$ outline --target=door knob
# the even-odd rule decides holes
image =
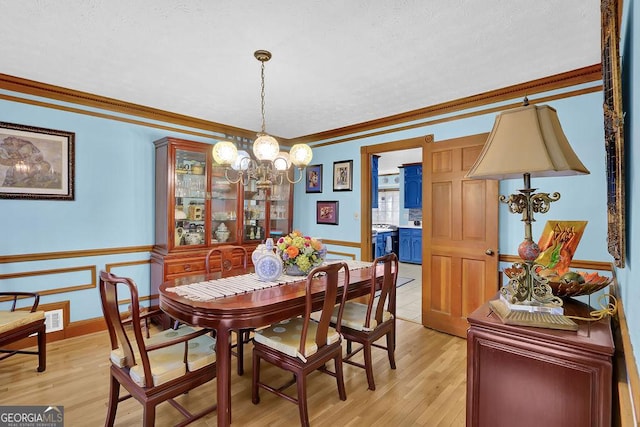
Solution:
[[[487,249],[485,252],[485,254],[490,256],[494,255],[494,251],[491,249]]]

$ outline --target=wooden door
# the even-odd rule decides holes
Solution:
[[[475,161],[489,134],[480,134],[425,145],[426,160],[423,170],[423,211],[425,215],[423,226],[423,268],[422,321],[425,326],[465,338],[468,327],[466,317],[495,294],[498,288],[498,182],[493,180],[469,180],[464,177]]]

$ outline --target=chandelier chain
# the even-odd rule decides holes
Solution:
[[[265,134],[266,132],[265,119],[265,75],[264,70],[265,68],[264,61],[261,61],[261,116],[262,120],[261,133]]]

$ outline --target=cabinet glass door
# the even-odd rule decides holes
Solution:
[[[174,197],[175,201],[174,220],[175,238],[174,247],[200,245],[206,244],[205,237],[205,218],[206,174],[206,153],[198,152],[176,149]]]
[[[291,185],[288,183],[284,183],[279,185],[274,185],[271,190],[269,217],[269,237],[273,238],[275,242],[281,237],[286,235],[292,231],[289,228],[290,221],[289,214],[289,202],[291,189]]]
[[[213,165],[212,170],[211,195],[211,242],[215,244],[218,243],[238,243],[237,213],[238,199],[238,184],[233,184],[228,182],[225,177],[224,168],[219,166]]]
[[[244,200],[243,204],[244,214],[243,239],[246,243],[259,242],[265,239],[265,233],[267,230],[266,214],[267,190],[257,190],[256,181],[250,180],[244,187]]]

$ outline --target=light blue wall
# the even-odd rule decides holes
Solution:
[[[75,201],[12,200],[0,199],[0,223],[5,228],[0,243],[0,255],[13,255],[154,245],[154,141],[168,135],[212,143],[213,139],[194,136],[152,127],[26,104],[0,100],[0,121],[30,126],[75,132]],[[0,264],[0,274],[18,273],[89,266],[95,266],[98,270],[110,263],[149,260],[149,252],[128,254]],[[0,290],[47,290],[91,284],[90,269],[80,271],[37,275],[0,281]],[[71,305],[70,320],[75,321],[102,316],[97,288],[42,296],[41,304],[69,300]],[[139,286],[141,297],[149,294],[149,264],[143,264],[119,268],[114,272],[134,278]],[[22,95],[5,91],[0,93],[21,97]]]
[[[617,270],[617,274],[636,362],[640,367],[640,284],[638,278],[634,276],[635,269],[640,270],[640,252],[640,248],[635,248],[640,240],[640,207],[633,201],[640,198],[640,174],[636,170],[640,162],[640,149],[636,146],[640,141],[640,89],[638,85],[638,77],[640,73],[640,28],[635,24],[640,22],[640,8],[637,3],[633,1],[624,1],[624,10],[621,28],[622,80],[623,100],[625,115],[625,133],[626,161],[625,165],[626,183],[626,227],[627,255],[626,268]]]
[[[325,172],[323,192],[319,194],[306,194],[300,184],[295,187],[294,227],[301,229],[304,233],[325,238],[360,243],[360,147],[425,135],[433,134],[436,142],[474,134],[489,132],[494,124],[495,112],[458,120],[450,121],[407,131],[362,138],[336,145],[329,145],[314,149],[313,164],[322,163]],[[606,213],[606,180],[604,159],[602,97],[601,91],[585,95],[557,100],[547,104],[557,109],[563,128],[576,153],[590,171],[590,175],[557,178],[542,178],[532,179],[532,186],[544,192],[561,192],[561,199],[551,205],[550,213],[538,216],[533,226],[534,239],[540,235],[547,220],[588,220],[588,225],[575,255],[575,259],[611,261],[606,245],[607,218]],[[517,246],[523,240],[524,230],[520,217],[509,213],[506,204],[500,204],[500,253],[517,254]],[[332,161],[354,159],[354,190],[350,192],[332,192]],[[319,225],[315,223],[314,208],[317,200],[340,200],[339,226]],[[522,180],[501,181],[500,194],[512,194],[524,185]],[[329,249],[344,252],[355,252],[359,257],[359,250],[349,247],[330,247]],[[530,97],[532,101],[545,94]]]

